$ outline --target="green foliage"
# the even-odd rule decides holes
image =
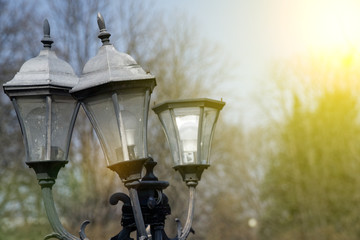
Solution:
[[[263,184],[263,198],[267,207],[263,217],[261,233],[263,239],[358,239],[360,232],[358,225],[358,203],[360,199],[360,179],[359,175],[360,167],[360,150],[358,146],[360,141],[360,125],[358,119],[358,112],[357,99],[348,92],[341,90],[335,90],[330,92],[326,92],[317,99],[314,110],[304,105],[298,98],[294,97],[293,106],[293,112],[285,122],[277,140],[278,149],[273,156]]]
[[[52,232],[51,227],[45,221],[44,223],[34,222],[34,223],[26,225],[13,226],[10,228],[5,228],[7,229],[0,228],[0,239],[13,240],[23,239],[30,240],[35,240],[44,239],[42,238]]]

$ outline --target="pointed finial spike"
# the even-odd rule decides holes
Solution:
[[[99,28],[100,32],[98,36],[98,38],[102,40],[103,45],[110,45],[110,41],[109,38],[111,35],[111,34],[107,32],[105,22],[103,17],[98,11],[97,17],[97,21]]]
[[[50,26],[48,20],[49,19],[45,19],[43,25],[43,30],[44,36],[50,36]]]
[[[106,27],[104,19],[100,12],[98,12],[97,17],[97,21],[99,28],[100,32],[102,30],[106,30]]]
[[[44,45],[44,48],[48,48],[49,50],[51,47],[51,43],[52,45],[53,41],[51,38],[50,33],[50,27],[49,23],[47,19],[45,19],[43,25],[43,30],[44,36],[41,41]]]

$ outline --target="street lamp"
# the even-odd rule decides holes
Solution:
[[[3,85],[4,91],[10,98],[14,106],[20,125],[24,141],[26,157],[26,164],[34,170],[42,190],[42,195],[47,215],[54,231],[59,235],[66,237],[66,239],[76,239],[63,228],[57,215],[53,200],[52,191],[52,187],[59,171],[67,162],[71,137],[75,121],[79,108],[79,103],[70,95],[69,90],[78,83],[78,79],[70,65],[56,56],[55,52],[50,49],[53,42],[50,36],[50,27],[48,21],[45,19],[43,28],[44,32],[44,38],[40,41],[44,44],[44,48],[38,56],[25,62],[19,71],[12,80]]]
[[[142,69],[131,56],[117,51],[109,41],[110,33],[107,32],[104,21],[101,15],[98,15],[98,23],[100,30],[99,37],[103,44],[100,48],[96,56],[88,61],[85,65],[79,82],[70,92],[74,97],[80,101],[98,136],[107,161],[108,167],[117,172],[122,180],[126,182],[142,178],[140,174],[144,163],[147,159],[147,153],[146,132],[150,95],[156,84],[155,77]]]
[[[192,184],[197,184],[201,177],[202,172],[208,167],[210,166],[209,161],[210,146],[215,127],[219,114],[225,103],[221,101],[217,101],[209,99],[190,99],[186,100],[168,101],[152,108],[157,113],[162,124],[169,143],[174,163],[174,169],[178,171],[187,185]]]
[[[110,198],[110,203],[114,205],[122,200],[122,231],[111,240],[131,239],[130,233],[137,230],[137,239],[169,240],[164,230],[165,218],[171,212],[167,196],[162,192],[170,184],[165,181],[159,181],[153,173],[153,169],[157,163],[147,155],[147,125],[150,96],[156,84],[155,77],[142,69],[130,55],[118,52],[110,42],[104,19],[98,13],[99,37],[103,43],[96,56],[87,62],[79,79],[68,63],[57,58],[51,47],[52,42],[48,20],[44,21],[44,48],[37,57],[26,62],[12,80],[3,85],[5,92],[13,102],[20,123],[26,150],[26,163],[35,170],[40,185],[47,215],[54,232],[45,238],[80,240],[88,239],[85,234],[85,228],[89,221],[85,221],[81,226],[80,238],[75,237],[64,229],[56,212],[51,191],[60,169],[67,163],[68,153],[73,127],[80,104],[84,109],[98,137],[109,168],[117,173],[129,191],[129,195],[122,193],[115,193]],[[202,173],[209,165],[209,156],[211,141],[219,114],[225,102],[207,99],[193,99],[166,102],[153,108],[158,115],[166,133],[175,165],[174,169],[180,172],[189,189],[190,194],[188,215],[184,228],[178,223],[178,231],[175,239],[183,240],[187,238],[191,230],[194,207],[195,190]],[[146,171],[145,175],[141,175],[145,166]]]

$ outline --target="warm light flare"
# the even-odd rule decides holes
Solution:
[[[306,45],[318,48],[331,48],[344,49],[360,43],[360,1],[352,0],[336,0],[330,1],[320,0],[318,1],[311,1],[307,2],[307,6],[303,9],[302,18],[304,20],[301,26],[301,30],[306,40]]]

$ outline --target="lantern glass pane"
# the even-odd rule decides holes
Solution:
[[[67,160],[70,142],[75,119],[78,110],[76,101],[71,96],[43,96],[39,97],[18,97],[16,100],[16,106],[17,112],[23,132],[24,141],[26,147],[27,161],[61,160]]]
[[[211,147],[212,137],[213,136],[216,122],[219,111],[217,109],[205,107],[204,109],[201,136],[201,140],[200,144],[201,150],[201,155],[200,159],[199,164],[209,164],[209,159],[210,151]]]
[[[199,128],[200,108],[178,108],[173,110],[174,112],[176,127],[178,131],[180,149],[181,149],[181,156],[180,165],[187,164],[197,164],[198,160],[198,136]]]
[[[106,157],[108,166],[109,165],[122,161],[134,160],[144,158],[147,156],[146,147],[146,135],[147,113],[145,113],[147,107],[145,101],[146,90],[142,89],[137,89],[130,91],[115,91],[111,93],[107,93],[92,97],[87,98],[83,101],[85,109],[95,129]]]
[[[23,132],[22,131],[26,148],[27,161],[38,161],[45,160],[46,152],[46,104],[45,97],[40,98],[34,97],[25,97],[16,99],[18,113],[17,112]]]
[[[117,157],[114,146],[121,146],[120,141],[117,130],[117,125],[116,118],[113,101],[110,94],[105,94],[89,98],[84,100],[84,104],[85,110],[87,114],[90,119],[100,141],[101,145],[109,165],[110,160],[116,161]]]
[[[174,163],[175,167],[176,165],[180,165],[180,157],[181,159],[178,142],[181,141],[177,139],[177,130],[174,125],[172,116],[169,110],[168,110],[161,112],[159,115],[160,121],[162,122],[163,128],[169,144],[171,153],[173,158]]]
[[[127,149],[125,148],[123,152],[124,160],[134,160],[143,158],[147,157],[146,134],[148,107],[147,108],[148,103],[145,103],[145,89],[138,89],[130,91],[118,91],[117,96],[119,111],[118,116],[120,124],[120,136],[124,136],[122,140],[123,145],[128,145]],[[124,124],[122,129],[121,124]]]
[[[52,97],[52,102],[51,113],[52,111],[51,120],[51,160],[67,160],[68,156],[70,141],[71,141],[72,131],[74,127],[75,120],[78,110],[76,107],[77,103],[71,96],[56,96],[56,95]]]

